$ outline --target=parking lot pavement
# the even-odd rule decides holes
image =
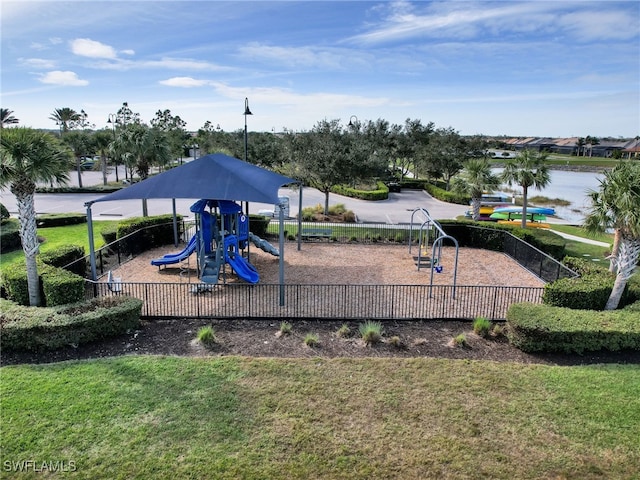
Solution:
[[[329,197],[329,205],[343,204],[348,210],[352,210],[360,222],[397,224],[410,222],[413,210],[417,208],[425,208],[433,219],[450,219],[464,214],[468,206],[451,204],[438,201],[422,190],[409,190],[403,189],[400,193],[389,193],[389,199],[380,201],[365,201],[331,193]],[[37,214],[71,212],[86,213],[85,203],[94,200],[104,195],[98,194],[35,194],[35,205]],[[142,203],[139,199],[114,202],[100,202],[92,205],[92,217],[98,220],[134,217],[142,215]],[[171,199],[147,200],[149,215],[167,214],[173,212],[173,203]],[[303,208],[325,203],[324,193],[306,186],[302,193]],[[279,191],[279,196],[289,198],[291,216],[296,215],[299,207],[299,190],[284,188]],[[175,199],[176,212],[187,218],[194,217],[189,208],[197,199]],[[13,215],[17,213],[15,198],[9,190],[1,190],[0,200]],[[82,172],[83,186],[102,184],[102,173],[98,171]],[[274,204],[249,203],[249,213],[256,214],[261,211],[274,211]],[[70,172],[71,185],[78,185],[77,172]],[[115,181],[115,173],[112,169],[109,173],[108,180]],[[124,180],[124,170],[119,170],[119,180]]]

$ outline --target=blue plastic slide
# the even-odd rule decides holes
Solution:
[[[259,279],[259,275],[254,266],[248,262],[240,255],[234,254],[230,255],[226,255],[227,262],[241,279],[249,283],[254,284],[258,283]]]
[[[151,264],[157,266],[179,263],[189,257],[196,250],[197,242],[197,234],[192,237],[187,245],[184,250],[178,253],[174,254],[167,254],[160,258],[151,260]]]

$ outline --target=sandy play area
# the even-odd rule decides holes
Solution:
[[[285,246],[285,284],[320,285],[326,284],[337,285],[430,285],[431,273],[427,263],[419,271],[416,262],[419,248],[415,245],[410,253],[407,245],[385,244],[370,244],[305,243],[299,252],[296,244],[287,242]],[[505,254],[479,249],[459,248],[456,285],[493,286],[519,286],[542,287],[544,283]],[[159,268],[150,264],[151,259],[179,251],[181,247],[168,246],[148,251],[113,271],[114,275],[122,278],[122,282],[187,282],[198,283],[195,254],[186,262]],[[249,251],[250,261],[256,268],[260,276],[260,284],[278,284],[278,258],[259,249],[252,245]],[[456,250],[452,247],[442,247],[439,263],[443,268],[441,273],[433,273],[433,283],[437,285],[451,285],[453,280]],[[227,265],[226,282],[233,283],[240,281]],[[432,255],[429,249],[425,256]]]

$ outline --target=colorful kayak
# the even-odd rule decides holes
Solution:
[[[547,223],[527,220],[525,225],[529,228],[543,228],[547,229],[551,226]],[[498,220],[497,223],[502,224],[516,226],[521,226],[521,220]]]
[[[527,214],[555,215],[555,210],[552,208],[542,207],[527,207]],[[494,209],[494,213],[522,213],[523,207],[519,206],[514,206],[512,207],[500,207]]]
[[[494,213],[490,215],[490,218],[496,220],[522,220],[522,212],[517,212],[515,213]],[[531,213],[527,212],[527,219],[535,221],[546,221],[547,216],[543,214],[539,214]]]

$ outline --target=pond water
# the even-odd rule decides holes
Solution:
[[[552,199],[562,199],[572,203],[568,206],[554,206],[557,216],[569,223],[576,224],[581,224],[591,204],[587,194],[589,190],[598,190],[600,186],[600,181],[603,177],[602,173],[590,172],[581,172],[557,170],[550,170],[551,180],[550,184],[542,190],[538,190],[534,188],[530,188],[528,194],[530,198],[536,196],[543,196]],[[503,185],[503,190],[509,192],[515,191],[516,195],[522,195],[522,188],[514,184],[511,188],[507,185]],[[493,169],[494,174],[500,174],[503,169]]]

